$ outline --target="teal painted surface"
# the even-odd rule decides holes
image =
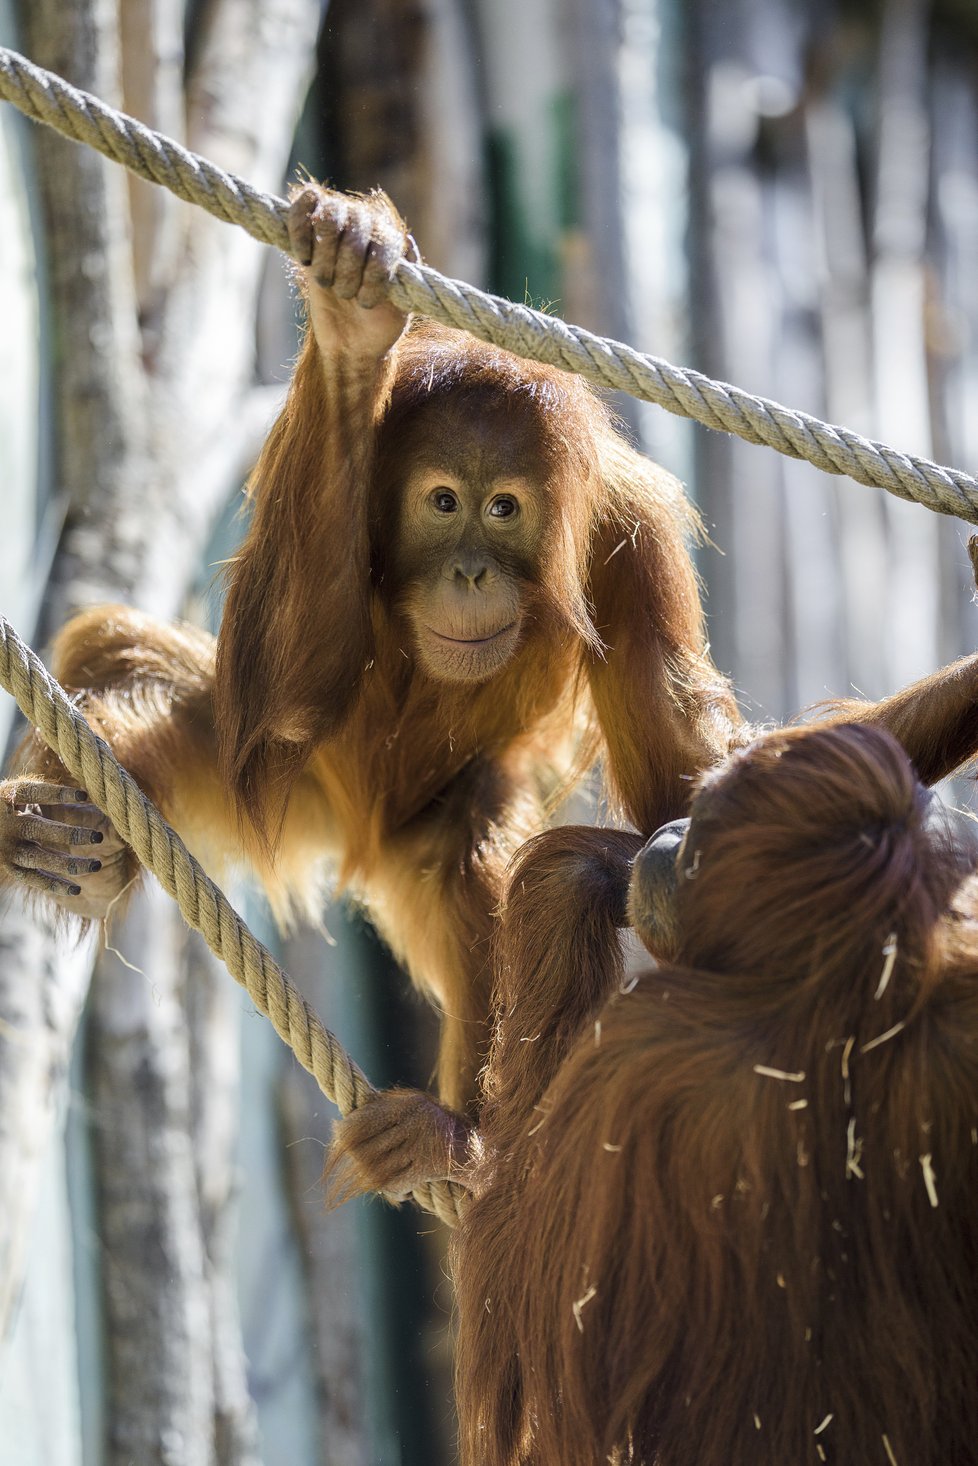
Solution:
[[[550,302],[558,295],[560,286],[556,239],[542,235],[533,214],[525,204],[521,187],[520,150],[518,139],[510,132],[492,130],[487,141],[487,168],[492,224],[489,268],[491,290],[508,298],[537,306]]]
[[[561,260],[562,235],[579,225],[580,206],[576,152],[576,124],[574,99],[570,92],[562,92],[543,100],[542,112],[545,137],[546,177],[544,185],[531,183],[532,169],[527,154],[527,140],[518,127],[492,127],[487,138],[487,176],[490,195],[491,233],[490,264],[491,290],[542,309],[559,306],[562,291]]]

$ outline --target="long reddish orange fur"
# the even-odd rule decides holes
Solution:
[[[507,862],[522,842],[545,826],[549,801],[601,755],[613,797],[625,815],[646,831],[687,806],[690,776],[723,756],[740,720],[729,688],[708,659],[697,585],[687,545],[697,523],[676,482],[627,446],[602,402],[579,379],[421,322],[376,363],[325,359],[310,331],[284,409],[269,437],[251,482],[251,523],[230,572],[227,605],[215,655],[210,640],[115,607],[87,613],[63,630],[55,667],[198,853],[214,866],[244,858],[259,871],[278,912],[319,912],[326,860],[368,908],[397,955],[444,1013],[439,1093],[456,1107],[472,1102],[488,1036],[491,931]],[[385,568],[396,551],[399,485],[430,431],[476,420],[503,437],[518,425],[532,445],[528,467],[547,510],[532,564],[522,581],[526,634],[511,661],[485,685],[437,683],[419,667],[406,618],[389,597]],[[35,746],[22,766],[57,766]]]

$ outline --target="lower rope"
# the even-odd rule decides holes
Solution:
[[[0,614],[0,685],[13,695],[22,713],[38,730],[70,774],[111,821],[119,835],[177,903],[186,922],[203,937],[306,1070],[313,1074],[320,1088],[345,1117],[377,1092],[218,888],[116,758],[108,744],[95,734],[63,689]],[[412,1193],[419,1205],[454,1227],[468,1193],[457,1184],[440,1178],[429,1182]]]

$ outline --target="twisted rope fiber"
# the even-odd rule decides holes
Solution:
[[[978,478],[897,450],[816,418],[601,337],[559,319],[485,293],[427,267],[400,260],[390,287],[389,298],[400,309],[417,311],[529,359],[552,364],[714,428],[807,461],[826,472],[845,475],[943,513],[978,523]],[[36,66],[14,51],[0,47],[0,94],[33,119],[49,125],[228,222],[237,223],[255,238],[289,253],[286,201],[259,191],[175,142]]]
[[[153,804],[142,793],[129,773],[120,765],[106,742],[97,736],[64,691],[4,617],[0,616],[0,682],[96,805],[109,817],[120,836],[175,900],[186,922],[200,933],[297,1058],[344,1117],[376,1093],[368,1080],[228,902]],[[447,1181],[431,1181],[414,1193],[416,1202],[454,1226],[466,1194],[463,1188]]]

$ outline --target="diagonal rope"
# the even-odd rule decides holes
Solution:
[[[811,463],[826,472],[845,475],[940,512],[978,523],[978,480],[970,474],[908,454],[816,418],[591,333],[557,318],[488,294],[427,267],[401,259],[390,286],[389,299],[403,310],[414,310],[523,356],[583,375],[593,382],[654,403],[671,412]],[[15,51],[0,47],[0,94],[33,119],[45,123],[228,222],[238,224],[258,240],[289,252],[285,201],[250,187],[247,183],[25,59]]]
[[[176,901],[186,922],[198,931],[302,1064],[344,1116],[367,1101],[376,1091],[253,933],[115,757],[107,743],[97,736],[54,678],[0,614],[0,684],[13,695],[26,718],[35,725],[70,774],[111,821],[119,835]],[[437,1179],[414,1192],[414,1200],[452,1226],[457,1222],[466,1194],[457,1184]]]

